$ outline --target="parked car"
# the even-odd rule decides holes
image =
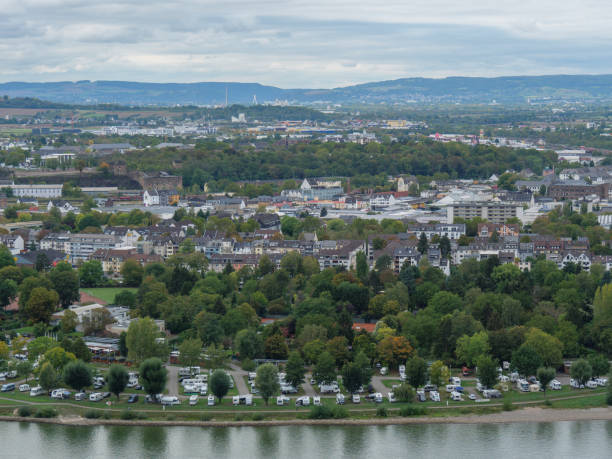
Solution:
[[[127,403],[136,403],[139,399],[139,395],[137,394],[131,394],[128,399]]]
[[[476,395],[471,393],[470,393],[468,397],[469,399],[474,401],[475,400],[477,399]]]

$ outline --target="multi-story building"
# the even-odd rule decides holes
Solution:
[[[425,233],[426,237],[431,240],[431,238],[435,235],[440,237],[445,236],[452,240],[458,240],[461,236],[466,234],[466,224],[414,224],[412,225],[408,225],[407,231],[419,237],[421,233]]]
[[[47,198],[51,199],[62,197],[62,184],[37,184],[33,185],[29,184],[20,185],[12,185],[8,186],[12,189],[14,195],[17,197],[24,197]]]
[[[466,202],[464,203],[457,203],[453,204],[447,208],[447,220],[451,222],[456,218],[461,218],[466,220],[478,217],[488,221],[488,222],[500,224],[505,223],[511,218],[517,218],[521,219],[523,215],[523,207],[515,205],[498,202]]]

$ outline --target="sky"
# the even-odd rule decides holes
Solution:
[[[284,0],[218,0],[0,0],[0,81],[45,81],[118,80],[161,82],[233,81],[262,83],[287,88],[328,88],[407,77],[481,76],[612,73],[612,2],[604,0],[426,0]]]

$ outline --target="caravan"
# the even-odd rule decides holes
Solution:
[[[553,390],[560,390],[562,389],[562,385],[561,384],[558,380],[554,379],[549,384],[550,389]]]
[[[339,393],[337,394],[336,395],[336,404],[340,405],[344,405],[345,403],[345,398],[343,394]]]
[[[463,399],[461,393],[457,392],[451,392],[451,399],[454,401],[463,401]]]

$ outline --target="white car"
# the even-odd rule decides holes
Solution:
[[[357,394],[353,394],[352,397],[352,402],[356,404],[359,404],[360,402],[360,396]]]
[[[475,394],[470,393],[468,397],[471,400],[476,400],[476,398],[477,398]]]

